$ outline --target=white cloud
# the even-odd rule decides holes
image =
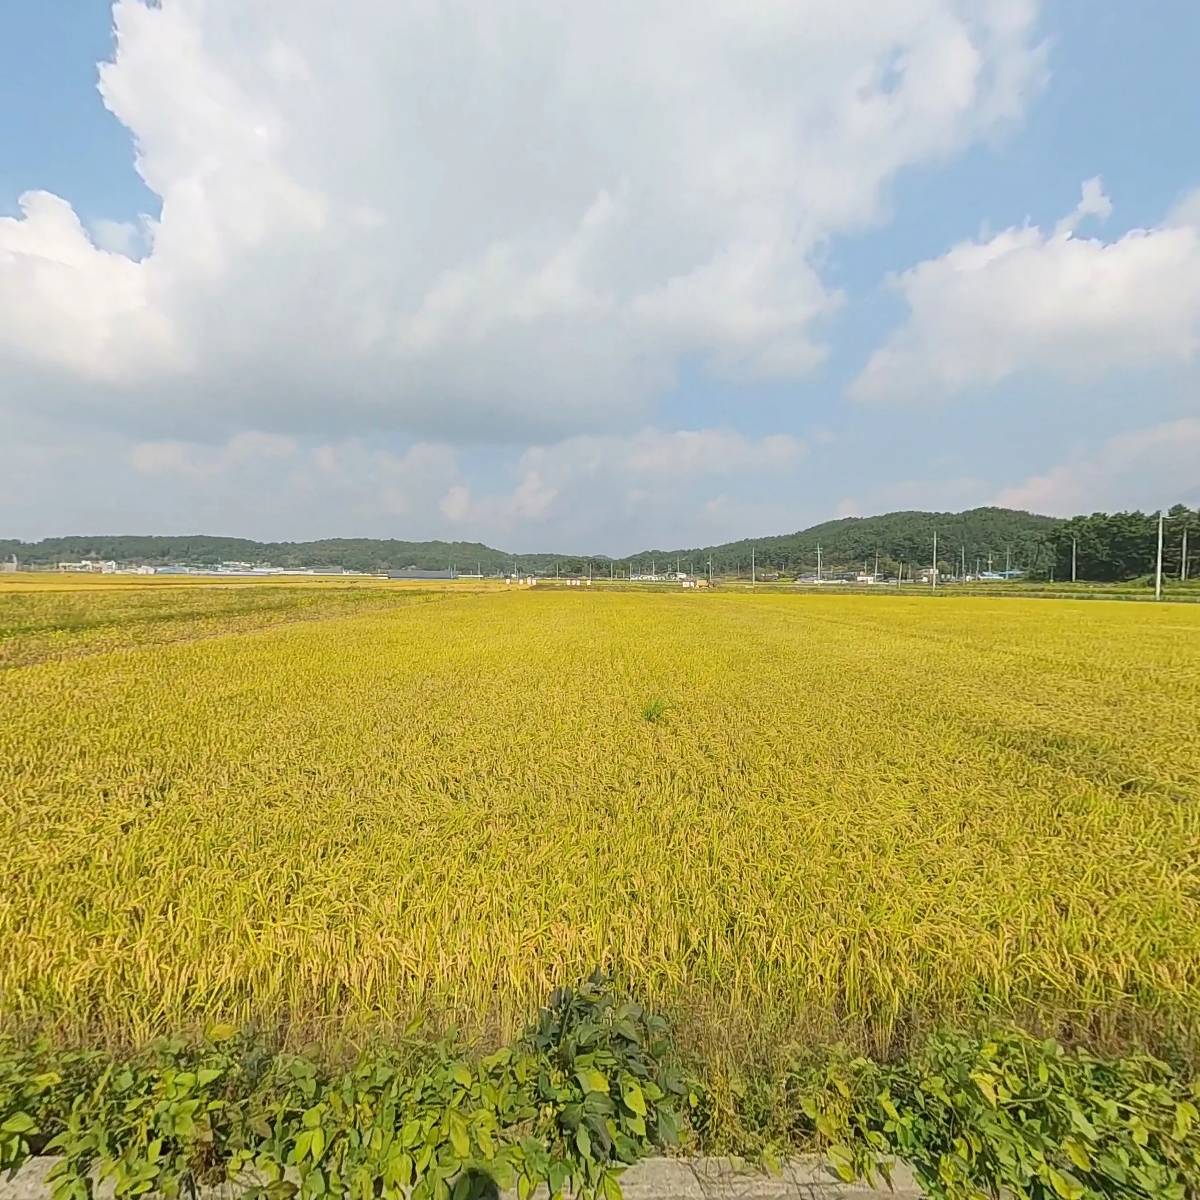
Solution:
[[[987,239],[959,244],[942,257],[921,263],[893,281],[910,309],[906,321],[871,358],[849,391],[856,399],[913,401],[943,398],[995,384],[1022,371],[1048,372],[1075,382],[1087,382],[1117,369],[1147,369],[1195,362],[1200,347],[1200,200],[1183,201],[1163,224],[1147,230],[1133,230],[1110,242],[1074,236],[1079,223],[1088,218],[1106,218],[1112,208],[1097,179],[1084,183],[1081,204],[1049,234],[1033,226],[1008,229]]]
[[[680,0],[424,6],[367,0],[331,9],[317,0],[117,0],[117,56],[100,72],[103,100],[133,134],[140,174],[163,204],[138,243],[125,225],[95,222],[90,237],[66,201],[39,191],[24,196],[22,217],[0,221],[0,369],[11,382],[0,403],[31,405],[164,439],[221,436],[245,427],[333,439],[371,430],[408,431],[453,441],[540,441],[586,432],[636,429],[686,357],[737,378],[795,378],[823,356],[816,322],[840,302],[813,265],[828,236],[862,228],[884,215],[887,185],[901,168],[945,157],[1018,115],[1044,69],[1034,38],[1036,0],[809,0],[724,0],[699,6]]]
[[[603,469],[615,468],[633,473],[686,473],[727,474],[747,470],[787,467],[797,461],[805,451],[804,443],[792,435],[778,434],[753,439],[729,429],[680,430],[667,432],[655,429],[646,429],[625,440],[595,438],[579,439],[569,445],[568,453],[590,463],[600,463]]]
[[[1070,460],[1001,491],[990,503],[1057,515],[1138,507],[1153,511],[1181,501],[1193,506],[1200,504],[1200,418],[1185,418],[1119,434],[1092,448],[1080,451]]]
[[[1105,192],[1100,177],[1094,177],[1084,181],[1081,187],[1081,198],[1075,209],[1058,223],[1055,228],[1055,238],[1060,239],[1074,234],[1082,223],[1091,217],[1101,221],[1107,220],[1112,214],[1112,202]]]
[[[145,475],[180,475],[195,478],[215,477],[241,467],[260,468],[265,460],[293,458],[298,450],[298,443],[290,436],[254,431],[244,431],[231,437],[223,446],[215,447],[171,440],[136,443],[130,450],[128,460],[135,471]]]
[[[448,490],[439,503],[439,507],[444,516],[451,521],[463,521],[471,511],[471,495],[470,490],[466,485],[456,484]]]
[[[835,507],[834,517],[860,517],[882,512],[902,510],[935,511],[957,511],[982,504],[988,485],[984,480],[972,475],[939,475],[934,471],[928,478],[900,480],[872,487],[856,495],[843,497]]]
[[[384,449],[360,437],[319,442],[261,431],[245,431],[217,444],[172,439],[121,443],[118,435],[89,436],[67,443],[42,426],[24,432],[0,489],[13,494],[40,524],[10,529],[12,535],[41,536],[56,529],[97,530],[107,524],[134,532],[230,532],[269,539],[338,536],[437,537],[477,539],[516,549],[569,547],[628,551],[641,542],[711,541],[741,533],[747,520],[764,531],[803,522],[774,494],[775,485],[796,482],[805,463],[805,446],[790,435],[747,436],[727,429],[664,432],[650,427],[628,436],[594,435],[464,458],[448,443],[418,442],[401,449]],[[743,495],[711,502],[715,484],[743,489],[747,480],[764,486],[766,505]],[[79,497],[71,502],[61,485],[70,478]]]
[[[174,375],[189,368],[190,358],[160,300],[159,273],[152,262],[136,263],[123,254],[97,248],[68,202],[45,192],[28,192],[20,198],[21,217],[0,217],[0,373],[23,367],[51,367],[93,384],[125,384],[148,375]],[[0,403],[21,399],[6,388]]]
[[[492,536],[505,537],[532,525],[557,530],[587,521],[608,540],[614,523],[619,527],[635,522],[652,541],[654,530],[665,543],[677,544],[684,530],[725,528],[731,513],[729,506],[704,497],[713,477],[789,474],[805,455],[804,443],[788,434],[749,437],[727,429],[665,431],[649,428],[629,436],[584,435],[528,449],[515,465],[518,481],[511,494],[485,497],[459,518],[492,531]]]

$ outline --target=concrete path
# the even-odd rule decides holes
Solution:
[[[683,1159],[656,1158],[643,1161],[620,1176],[625,1200],[840,1200],[919,1200],[921,1194],[907,1169],[897,1166],[893,1174],[894,1190],[841,1183],[814,1157],[788,1162],[778,1177],[744,1167],[735,1167],[729,1160],[713,1158]],[[12,1178],[0,1172],[0,1200],[47,1200],[50,1192],[43,1179],[55,1159],[44,1157],[29,1160]],[[214,1188],[201,1191],[206,1200],[218,1200],[235,1194],[231,1188]],[[545,1190],[540,1188],[534,1200],[544,1200]],[[97,1189],[97,1196],[103,1198],[107,1189]],[[515,1200],[515,1195],[504,1195],[503,1200]]]

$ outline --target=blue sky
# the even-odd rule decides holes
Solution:
[[[598,25],[586,6],[514,0],[501,21],[447,4],[440,24],[379,0],[329,30],[319,2],[267,0],[253,16],[232,0],[125,0],[11,4],[0,51],[0,301],[0,417],[11,431],[0,505],[5,534],[28,537],[73,532],[213,532],[265,537],[360,535],[478,539],[506,546],[618,552],[789,530],[836,515],[1001,502],[1055,512],[1200,501],[1200,108],[1195,82],[1200,9],[1182,0],[1132,7],[1063,0],[895,0],[873,30],[836,2],[716,4],[706,24],[676,2],[631,6]]]

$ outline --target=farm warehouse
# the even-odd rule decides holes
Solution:
[[[403,1026],[417,1013],[492,1038],[521,1024],[555,984],[606,966],[677,1020],[682,1043],[701,1060],[744,1059],[769,1044],[823,1044],[836,1039],[885,1053],[919,1031],[985,1013],[1114,1047],[1142,1038],[1197,1047],[1200,1013],[1200,606],[895,597],[503,592],[435,595],[355,588],[352,603],[265,628],[247,627],[230,607],[183,624],[175,642],[157,619],[139,625],[139,603],[162,606],[161,590],[128,588],[111,618],[45,635],[51,600],[30,590],[7,603],[10,668],[0,676],[0,1012],[11,1027],[45,1024],[74,1039],[133,1040],[214,1020],[263,1022],[298,1042]]]

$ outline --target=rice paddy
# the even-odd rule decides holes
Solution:
[[[492,1041],[520,1026],[556,984],[605,968],[676,1020],[683,1046],[700,1059],[742,1062],[772,1046],[850,1045],[886,1055],[938,1025],[1009,1019],[1104,1048],[1140,1043],[1197,1051],[1200,1028],[1200,606],[996,599],[523,590],[469,592],[299,584],[224,593],[202,585],[55,596],[30,588],[2,597],[0,778],[0,1024],[14,1031],[43,1027],[68,1040],[125,1044],[215,1021],[258,1024],[292,1044],[367,1038],[422,1020]]]

